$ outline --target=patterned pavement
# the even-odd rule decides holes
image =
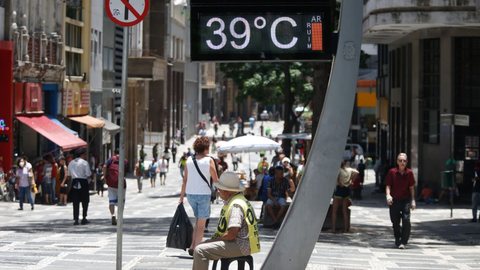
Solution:
[[[355,201],[352,207],[352,232],[347,234],[321,233],[308,265],[308,269],[480,269],[480,223],[469,223],[472,211],[466,206],[457,206],[454,210],[454,217],[450,219],[450,211],[446,205],[425,205],[417,202],[419,208],[412,213],[412,233],[411,240],[406,251],[393,248],[393,237],[387,209],[384,202],[384,196],[373,192],[373,171],[368,171],[366,190],[362,201]],[[36,205],[35,210],[17,211],[18,203],[0,203],[0,269],[115,269],[116,239],[116,227],[111,226],[106,192],[104,197],[92,194],[88,219],[92,222],[84,226],[73,226],[71,204],[65,207],[57,206]],[[170,221],[176,208],[180,183],[178,168],[171,166],[166,185],[153,188],[144,179],[144,193],[137,193],[135,179],[129,179],[128,183],[123,242],[123,269],[191,269],[192,260],[185,251],[165,248],[166,238]],[[259,270],[278,231],[261,227],[261,237],[262,251],[254,256],[255,268]],[[210,227],[210,236],[222,205],[215,203],[212,207],[213,216]],[[260,212],[261,203],[254,203],[258,216]],[[250,162],[256,164],[259,158],[255,155]],[[187,212],[193,217],[190,207],[186,205]]]

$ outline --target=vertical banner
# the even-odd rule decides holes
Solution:
[[[13,163],[13,90],[12,86],[13,76],[13,42],[7,41],[0,41],[0,97],[1,95],[0,102],[0,170],[7,172],[9,171]]]

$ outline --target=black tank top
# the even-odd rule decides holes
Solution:
[[[60,166],[60,181],[64,181],[63,180],[65,176],[65,166],[63,165],[64,166]]]

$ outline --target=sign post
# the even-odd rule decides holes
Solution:
[[[129,43],[129,27],[138,24],[144,19],[148,12],[149,0],[105,0],[105,5],[107,16],[115,23],[124,27],[122,64],[122,79],[120,129],[119,169],[118,182],[118,212],[116,257],[116,270],[122,270],[123,228],[123,213],[125,201],[125,188],[124,184],[125,164],[125,136],[126,102],[128,87],[128,65]]]

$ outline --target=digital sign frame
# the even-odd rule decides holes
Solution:
[[[331,60],[334,46],[333,27],[334,1],[309,0],[291,1],[258,0],[258,1],[247,0],[241,1],[191,0],[191,22],[190,26],[191,42],[191,61],[216,61],[220,62],[247,61],[310,61]]]

